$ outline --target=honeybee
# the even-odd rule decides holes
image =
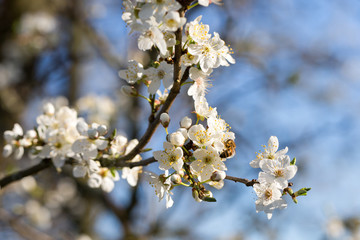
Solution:
[[[235,144],[234,140],[231,139],[227,139],[224,143],[226,149],[220,154],[220,157],[223,158],[228,158],[234,155],[235,155],[236,144]]]

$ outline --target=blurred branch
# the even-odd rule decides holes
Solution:
[[[54,239],[46,234],[39,231],[20,220],[15,217],[14,217],[3,209],[0,209],[0,216],[1,222],[4,222],[9,224],[13,229],[15,231],[25,239],[34,240],[34,239],[39,240],[50,240]]]
[[[52,164],[51,159],[43,159],[40,163],[34,166],[27,169],[16,172],[5,177],[0,180],[0,188],[2,188],[11,183],[21,179],[28,176],[33,175],[51,166],[52,166]]]
[[[40,163],[27,169],[18,171],[18,172],[13,173],[1,179],[0,180],[0,188],[2,188],[13,182],[14,182],[28,176],[33,175],[45,169],[49,168],[52,164],[51,159],[43,159]],[[145,166],[155,162],[157,161],[152,157],[138,162],[121,162],[118,167],[127,167],[132,168],[138,166]],[[68,159],[70,160],[67,160],[67,164],[69,164],[73,163],[72,159]],[[105,165],[106,167],[106,162]]]

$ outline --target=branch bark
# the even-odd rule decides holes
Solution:
[[[224,179],[230,180],[235,182],[239,182],[244,184],[249,187],[251,187],[255,184],[259,182],[255,179],[250,180],[243,178],[239,178],[231,176],[226,176],[226,178]]]
[[[43,159],[40,163],[34,166],[24,170],[21,170],[17,172],[11,174],[5,177],[0,180],[0,188],[2,188],[11,183],[21,179],[28,176],[33,175],[51,166],[52,164],[51,159]]]

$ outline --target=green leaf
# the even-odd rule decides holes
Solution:
[[[145,149],[144,149],[140,152],[147,152],[152,150],[152,148],[147,148]]]
[[[292,161],[291,160],[290,165],[295,165],[296,163],[296,158],[294,157]]]
[[[111,135],[111,139],[114,139],[117,133],[117,129],[114,129]]]
[[[208,202],[216,202],[216,199],[212,197],[205,197],[201,200]]]

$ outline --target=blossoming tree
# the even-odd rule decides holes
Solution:
[[[100,188],[106,192],[111,192],[115,186],[114,182],[124,178],[130,186],[136,186],[140,175],[152,186],[159,200],[165,198],[166,208],[171,208],[175,203],[172,198],[174,188],[188,188],[183,194],[190,193],[197,202],[215,202],[216,198],[211,189],[221,189],[227,181],[235,181],[253,188],[258,198],[255,202],[257,212],[264,211],[270,220],[275,209],[287,208],[286,194],[297,204],[297,196],[306,195],[310,188],[302,188],[296,191],[292,189],[293,184],[291,180],[297,172],[296,159],[288,156],[288,147],[279,151],[279,142],[277,137],[271,136],[268,142],[250,163],[251,168],[260,168],[258,178],[250,180],[236,176],[230,176],[226,174],[236,156],[235,135],[228,124],[218,114],[216,106],[209,106],[206,97],[211,81],[211,74],[218,68],[235,64],[232,49],[227,46],[218,33],[210,31],[210,26],[201,22],[201,15],[191,22],[187,20],[186,13],[198,4],[206,7],[212,4],[221,4],[220,1],[202,0],[197,1],[187,0],[135,1],[125,0],[122,18],[137,38],[138,49],[144,51],[152,50],[157,52],[157,58],[146,66],[134,60],[129,60],[127,69],[119,70],[119,77],[128,83],[120,89],[126,96],[144,99],[150,106],[150,114],[146,131],[141,138],[130,140],[114,131],[109,131],[108,126],[95,122],[87,122],[72,108],[68,106],[58,107],[49,102],[43,105],[43,113],[37,117],[35,128],[24,132],[21,126],[15,122],[13,129],[3,132],[6,144],[3,148],[3,156],[21,159],[26,150],[34,163],[33,167],[12,173],[0,179],[0,188],[5,188],[8,184],[53,166],[60,171],[65,166],[71,166],[73,178],[83,178],[90,188]],[[168,113],[174,101],[179,94],[186,94],[193,99],[194,111],[181,119],[176,131],[168,132],[169,125],[176,126]],[[145,148],[160,125],[165,129],[163,148],[152,151],[153,157],[143,159],[142,153],[150,150]],[[159,174],[149,171],[144,167],[150,164],[158,165]],[[138,86],[146,86],[146,93],[138,92]],[[191,86],[183,91],[187,85]],[[216,87],[216,81],[212,84]]]

